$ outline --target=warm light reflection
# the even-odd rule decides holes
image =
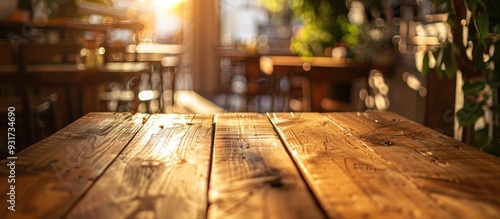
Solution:
[[[165,11],[170,11],[176,9],[181,3],[185,1],[186,0],[153,0],[152,2],[153,8],[154,6],[156,10]]]
[[[169,35],[174,35],[182,26],[182,22],[181,18],[177,15],[173,14],[158,14],[155,23],[156,31],[160,34],[168,36]],[[165,21],[168,21],[168,24],[165,23]]]
[[[340,59],[344,57],[347,53],[347,49],[344,47],[336,47],[332,49],[331,55],[333,59]]]
[[[425,97],[427,94],[427,89],[425,87],[421,87],[418,91],[418,92],[421,97]]]
[[[231,90],[233,93],[240,94],[244,94],[246,91],[246,82],[241,80],[236,80],[231,83]]]
[[[98,47],[98,51],[97,49],[98,54],[103,55],[105,52],[105,48],[104,47],[100,47],[99,49]]]
[[[359,26],[364,23],[364,19],[365,9],[363,3],[362,3],[358,1],[353,1],[350,6],[348,16],[349,21],[353,24]]]
[[[377,109],[382,110],[388,109],[390,101],[386,98],[381,94],[376,94],[374,98],[375,105]]]
[[[296,99],[291,99],[289,102],[289,106],[291,110],[296,111],[302,111],[302,102]]]
[[[141,43],[155,43],[176,44],[182,41],[183,18],[185,17],[183,6],[188,0],[135,0],[122,4],[127,5],[130,11],[130,17],[135,17],[140,22],[144,24],[144,28],[137,33],[135,37],[135,40]]]
[[[438,45],[442,42],[440,42],[441,39],[437,37],[431,37],[417,36],[412,39],[413,43],[420,46],[421,45]]]
[[[374,108],[375,106],[375,102],[373,97],[372,96],[368,96],[365,100],[365,104],[367,108]]]
[[[310,71],[312,67],[312,65],[308,62],[304,62],[302,66],[303,70],[306,71]]]
[[[413,75],[411,75],[407,78],[407,82],[406,80],[408,86],[414,90],[417,91],[420,89],[421,85],[420,81]]]
[[[140,91],[138,95],[139,100],[144,101],[146,101],[154,99],[159,97],[159,93],[158,91],[148,90],[143,90],[145,91]]]
[[[271,75],[273,72],[273,61],[270,57],[264,56],[260,58],[260,63],[259,63],[261,71],[266,74],[269,75]]]
[[[409,72],[405,72],[402,74],[402,78],[404,82],[406,82],[408,87],[418,92],[418,93],[421,97],[425,97],[427,95],[427,91],[426,87],[424,87],[416,75],[408,73]]]
[[[372,90],[374,94],[370,95],[368,91],[363,88],[359,93],[360,100],[364,100],[366,108],[371,108],[383,111],[389,109],[390,103],[388,96],[389,92],[389,87],[384,78],[382,72],[374,69],[370,71],[370,75],[368,81],[369,85]]]
[[[371,30],[370,31],[370,36],[373,40],[377,41],[381,39],[383,35],[382,31],[378,29],[373,29]]]
[[[175,95],[177,100],[182,102],[185,103],[189,103],[193,102],[193,100],[192,96],[187,93],[179,92],[175,92],[177,93],[173,95]]]
[[[360,100],[365,100],[369,94],[367,90],[363,88],[363,90],[362,88],[359,92],[359,96]]]
[[[163,57],[161,60],[161,65],[165,67],[168,67],[177,66],[179,62],[179,58],[175,56],[171,56],[173,57]]]

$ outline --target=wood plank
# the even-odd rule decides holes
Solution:
[[[368,112],[362,113],[328,114],[332,121],[346,132],[363,142],[364,146],[377,156],[389,163],[391,167],[401,173],[438,203],[441,208],[453,213],[454,218],[500,218],[500,158],[490,155],[456,140],[392,113]]]
[[[274,113],[268,115],[300,169],[305,178],[319,202],[330,218],[452,218],[456,215],[441,208],[435,200],[400,173],[391,165],[367,148],[363,147],[363,142],[351,136],[325,116],[318,113]]]
[[[216,116],[216,123],[212,166],[210,182],[209,199],[210,204],[208,214],[209,218],[323,218],[324,214],[320,209],[306,186],[293,162],[285,150],[268,119],[264,115],[248,113],[237,114],[233,113],[223,113]]]
[[[128,146],[68,215],[68,218],[201,218],[206,218],[208,185],[212,137],[212,115],[204,115],[156,114],[151,116],[149,120]]]
[[[61,218],[67,211],[101,174],[123,149],[142,126],[143,119],[147,119],[148,115],[140,114],[91,113],[66,127],[50,137],[35,144],[19,153],[15,162],[15,187],[16,201],[15,212],[8,210],[3,200],[0,209],[0,218]],[[6,164],[11,160],[2,160],[0,167],[0,178],[6,179],[9,174]],[[3,195],[9,192],[9,184],[1,182],[0,191]]]

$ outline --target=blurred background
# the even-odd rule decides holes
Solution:
[[[345,1],[327,0],[4,0],[0,3],[1,37],[14,47],[34,42],[55,44],[73,40],[79,42],[85,50],[80,50],[76,62],[88,69],[101,66],[99,57],[94,65],[88,64],[89,52],[96,50],[103,63],[118,61],[147,61],[158,56],[145,74],[135,77],[134,81],[105,82],[103,92],[130,90],[133,97],[139,95],[138,106],[129,104],[134,98],[115,99],[89,96],[104,103],[99,109],[90,107],[80,111],[129,111],[169,113],[175,101],[174,92],[186,90],[193,91],[224,111],[235,112],[249,111],[254,112],[283,111],[289,112],[312,111],[328,112],[377,110],[394,112],[450,136],[454,136],[457,87],[456,78],[439,78],[433,74],[422,75],[423,48],[437,46],[451,37],[449,26],[446,22],[448,6],[444,4],[436,8],[431,0],[349,0]],[[59,92],[58,111],[70,113],[65,107],[64,92],[41,84],[42,89]],[[75,119],[62,117],[57,123],[59,129]],[[9,94],[9,84],[2,85],[2,99]],[[142,93],[157,90],[161,92]]]

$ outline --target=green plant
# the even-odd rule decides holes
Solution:
[[[448,17],[447,22],[451,30],[452,38],[443,42],[437,49],[430,49],[424,54],[422,72],[425,76],[432,67],[438,76],[452,78],[457,75],[457,71],[461,71],[464,84],[462,88],[464,95],[464,107],[457,112],[457,116],[460,126],[467,128],[463,130],[474,130],[474,136],[473,143],[485,151],[500,156],[500,128],[498,123],[500,114],[498,91],[500,84],[500,42],[499,38],[500,28],[500,2],[495,0],[433,0],[434,6],[439,7],[446,6],[448,10]],[[483,127],[476,126],[478,121],[483,121]],[[435,59],[435,65],[429,65],[431,59]]]
[[[329,0],[288,0],[289,4],[293,12],[295,18],[303,21],[303,31],[295,34],[291,40],[291,48],[301,56],[322,55],[330,56],[334,54],[327,54],[325,49],[340,47],[343,52],[342,57],[348,58],[360,63],[370,63],[381,66],[387,65],[390,61],[394,51],[392,45],[392,38],[395,33],[393,32],[394,12],[391,4],[384,0],[351,0],[347,1]],[[324,36],[316,33],[324,33],[325,38],[316,38],[313,36]],[[330,24],[328,25],[317,25],[319,24]],[[325,13],[317,13],[322,11]]]
[[[350,26],[347,18],[348,10],[344,2],[345,1],[329,0],[287,0],[287,5],[291,10],[293,19],[301,23],[301,28],[295,30],[295,32],[290,41],[290,49],[294,52],[301,56],[323,56],[325,53],[325,49],[329,47],[334,47],[336,43],[342,42],[347,43],[352,42],[352,39],[346,38],[348,31],[352,32],[351,35],[357,33],[357,28]]]

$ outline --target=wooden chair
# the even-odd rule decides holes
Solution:
[[[151,67],[150,75],[142,77],[139,86],[139,94],[148,94],[146,95],[141,95],[139,98],[143,105],[147,105],[147,112],[154,113],[164,113],[168,112],[168,108],[172,107],[174,103],[174,93],[176,86],[175,82],[176,80],[175,75],[179,61],[179,57],[183,50],[182,45],[170,44],[141,44],[137,45],[131,45],[127,47],[127,51],[135,53],[136,61],[150,63]]]
[[[31,42],[21,45],[19,52],[20,61],[19,70],[22,78],[35,78],[35,81],[30,82],[30,86],[34,93],[46,96],[52,96],[55,92],[59,99],[65,100],[57,103],[58,119],[61,121],[58,126],[63,127],[79,117],[74,113],[77,112],[74,95],[74,90],[77,80],[72,81],[62,80],[58,80],[62,77],[66,77],[71,78],[76,70],[76,64],[82,45],[75,42],[61,42],[52,44],[48,43],[40,43]]]
[[[119,74],[100,72],[90,72],[84,75],[80,80],[78,84],[78,98],[82,100],[86,97],[87,101],[83,102],[82,104],[87,106],[80,106],[83,111],[82,115],[91,111],[105,111],[122,112],[135,111],[137,107],[137,82],[138,80],[136,74]]]
[[[127,78],[108,78],[107,82],[105,85],[105,90],[101,89],[96,93],[99,104],[99,109],[105,111],[121,112],[136,111],[138,103],[138,99],[137,96],[138,92],[137,88],[139,77],[133,76]],[[104,56],[105,63],[122,62],[136,62],[136,55],[134,50],[128,46],[120,44],[106,46]]]
[[[21,57],[22,55],[20,48],[15,49],[11,43],[4,41],[0,43],[0,77],[0,98],[0,111],[2,116],[7,115],[7,110],[11,107],[15,108],[16,122],[17,149],[20,150],[24,147],[40,140],[54,133],[58,128],[58,123],[56,115],[57,98],[57,94],[44,95],[40,95],[37,82],[38,78],[34,75],[26,75],[25,67]],[[6,127],[2,124],[2,130]]]

